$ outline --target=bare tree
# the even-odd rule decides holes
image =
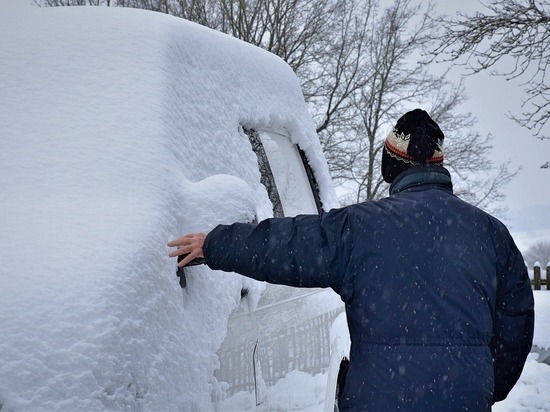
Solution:
[[[436,56],[445,55],[451,60],[458,62],[464,57],[466,65],[473,74],[491,68],[495,68],[498,62],[511,59],[514,63],[509,70],[494,70],[490,73],[504,76],[508,79],[521,79],[524,83],[527,96],[523,103],[524,112],[508,115],[519,124],[531,130],[534,135],[541,139],[550,139],[550,135],[544,128],[550,118],[550,88],[546,76],[546,71],[550,62],[550,0],[491,0],[486,7],[486,12],[472,15],[460,14],[458,20],[444,19],[439,21],[445,29],[434,52]],[[550,164],[548,161],[543,167],[548,168]]]
[[[363,137],[362,156],[358,157],[357,167],[353,172],[353,180],[358,184],[357,201],[378,198],[386,188],[380,173],[380,161],[384,138],[399,116],[404,113],[409,105],[425,105],[430,100],[430,96],[440,88],[442,80],[428,74],[426,65],[414,62],[414,53],[428,42],[433,30],[432,23],[422,12],[421,5],[414,5],[408,0],[399,0],[387,8],[377,10],[370,25],[368,56],[367,60],[370,70],[369,82],[355,99],[355,106],[360,122],[356,128]]]
[[[538,261],[543,267],[550,262],[550,241],[540,241],[530,246],[527,250],[523,255],[524,259],[529,267],[532,267]]]
[[[520,169],[513,169],[509,161],[496,165],[491,158],[493,136],[489,135],[484,137],[475,131],[476,118],[470,113],[461,113],[458,109],[466,100],[463,85],[448,85],[440,89],[432,102],[431,114],[440,125],[446,136],[444,145],[445,149],[445,164],[454,174],[454,192],[463,199],[485,210],[497,215],[504,216],[507,209],[500,203],[504,200],[503,187],[519,173]]]
[[[361,82],[348,98],[342,122],[333,123],[331,127],[319,130],[332,173],[337,183],[350,189],[346,204],[382,197],[387,189],[380,172],[381,153],[386,135],[404,112],[418,106],[428,111],[445,132],[446,166],[454,172],[454,184],[457,194],[474,204],[493,213],[502,214],[505,210],[498,202],[503,199],[502,187],[514,177],[517,171],[511,171],[507,163],[495,167],[490,158],[491,147],[491,135],[484,138],[474,131],[475,120],[470,113],[461,114],[459,110],[465,99],[463,84],[454,85],[447,80],[447,72],[437,76],[429,73],[427,65],[415,59],[418,51],[431,45],[437,29],[435,22],[427,16],[432,14],[431,4],[423,10],[421,5],[414,5],[408,0],[399,0],[386,9],[372,8],[367,16],[367,32],[361,34],[363,45],[360,50],[361,58],[357,59]]]

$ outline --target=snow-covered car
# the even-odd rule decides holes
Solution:
[[[338,206],[327,165],[295,75],[281,59],[256,47],[182,19],[142,10],[101,7],[40,8],[4,1],[0,5],[0,191],[0,331],[0,407],[1,411],[70,410],[186,410],[333,410],[338,368],[347,348],[342,302],[332,290],[303,290],[261,283],[230,273],[215,273],[203,265],[187,267],[176,276],[176,262],[168,257],[167,241],[184,233],[209,230],[218,224],[318,212]]]

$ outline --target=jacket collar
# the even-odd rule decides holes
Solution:
[[[408,189],[428,184],[433,185],[440,185],[446,188],[452,192],[453,187],[450,174],[448,170],[441,166],[433,166],[423,165],[409,169],[397,176],[391,185],[389,191],[391,196]]]

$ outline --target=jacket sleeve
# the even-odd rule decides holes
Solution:
[[[302,215],[292,218],[273,218],[265,220],[256,225],[239,223],[217,226],[207,235],[204,245],[204,253],[206,264],[212,269],[235,272],[257,280],[297,287],[330,287],[340,294],[341,285],[347,269],[352,246],[348,211],[344,208],[317,215]]]
[[[495,385],[493,397],[493,403],[505,399],[521,375],[527,356],[531,348],[534,329],[534,303],[531,285],[523,258],[506,229],[506,247],[497,247],[497,252],[501,258],[497,276],[497,296],[491,345],[491,350],[493,358]]]

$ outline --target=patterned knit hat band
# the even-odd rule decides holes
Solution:
[[[400,134],[394,127],[389,134],[385,142],[385,146],[388,154],[395,159],[400,160],[415,166],[423,164],[417,160],[412,156],[408,154],[408,148],[411,136],[402,132]],[[444,158],[443,147],[443,140],[438,140],[437,145],[438,149],[436,149],[431,157],[427,159],[425,164],[442,164]]]

